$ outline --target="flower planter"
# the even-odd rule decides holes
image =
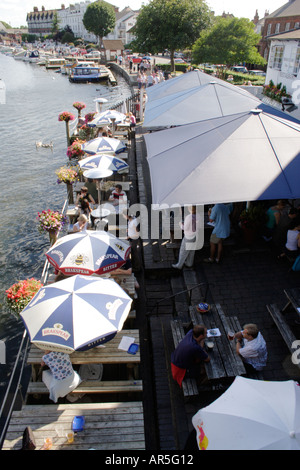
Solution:
[[[51,246],[57,241],[58,237],[58,231],[54,230],[50,230],[48,231],[49,235],[50,243]]]

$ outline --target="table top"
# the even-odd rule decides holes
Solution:
[[[69,355],[72,363],[73,364],[85,364],[92,363],[112,364],[116,363],[119,364],[140,363],[140,348],[135,355],[133,355],[123,350],[117,349],[123,337],[130,337],[134,338],[134,343],[139,344],[139,330],[135,329],[129,329],[127,330],[123,330],[116,334],[116,336],[110,341],[101,345],[86,351],[76,351]],[[45,352],[33,345],[32,344],[27,359],[27,363],[33,365],[41,363],[42,356],[43,356]]]
[[[205,364],[206,372],[209,379],[231,378],[240,375],[245,375],[246,371],[242,359],[236,353],[235,341],[231,341],[228,339],[227,332],[233,327],[230,317],[226,317],[219,304],[211,305],[211,309],[205,314],[201,314],[197,311],[196,306],[190,307],[190,314],[193,324],[204,324],[209,329],[217,328],[220,330],[221,336],[210,338],[214,344],[214,349],[207,351],[211,361]],[[236,328],[233,329],[237,332]]]
[[[112,212],[107,208],[101,208],[99,206],[91,212],[91,216],[95,218],[102,218],[107,216]]]
[[[36,444],[36,450],[41,450],[44,444],[44,438],[52,438],[52,450],[88,450],[92,449],[108,451],[123,450],[145,450],[143,405],[142,401],[130,401],[132,402],[89,403],[34,405],[23,406],[21,410],[13,412],[3,445],[2,450],[21,450],[23,430],[29,425],[32,429]],[[84,416],[84,426],[82,431],[75,433],[73,443],[67,443],[66,435],[72,428],[72,423],[75,416]]]

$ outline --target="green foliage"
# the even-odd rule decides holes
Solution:
[[[244,62],[260,65],[267,63],[258,52],[256,46],[260,40],[260,36],[254,32],[254,24],[249,20],[245,18],[224,18],[220,17],[210,29],[202,31],[199,38],[195,43],[192,50],[193,57],[193,61],[199,63],[203,63],[207,62],[211,63],[231,65]]]
[[[191,47],[203,29],[210,25],[212,20],[212,15],[206,3],[201,0],[153,0],[147,5],[142,7],[134,29],[136,40],[131,44],[131,48],[144,52],[156,53],[168,49],[171,53],[172,62],[174,51]]]
[[[269,84],[264,86],[263,90],[263,94],[279,102],[282,102],[283,97],[287,98],[291,98],[291,95],[287,93],[286,87],[281,85],[283,84],[279,82],[276,86],[272,80],[270,80]]]
[[[102,38],[107,35],[114,29],[116,17],[115,16],[115,11],[112,5],[101,0],[90,4],[87,8],[83,18],[83,23],[86,29],[90,32],[96,35],[102,43]]]

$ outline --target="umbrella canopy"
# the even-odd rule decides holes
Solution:
[[[132,300],[117,283],[109,279],[91,278],[84,276],[76,275],[64,280],[43,287],[23,310],[21,316],[29,335],[31,342],[41,349],[66,352],[70,354],[76,350],[86,350],[111,340],[117,332],[121,330],[130,310]]]
[[[151,102],[157,99],[163,98],[169,95],[171,95],[197,87],[199,88],[200,86],[212,81],[212,76],[203,72],[199,70],[195,70],[188,73],[182,74],[170,80],[166,80],[157,84],[157,86],[153,86],[146,89],[148,100],[146,106]],[[217,78],[213,78],[215,82],[222,81]]]
[[[157,204],[205,204],[276,199],[294,199],[300,197],[300,187],[298,177],[300,170],[300,124],[286,119],[286,115],[282,113],[271,114],[273,109],[263,105],[265,111],[256,109],[252,111],[191,124],[149,134],[145,136],[152,189],[152,203]]]
[[[213,79],[205,84],[173,93],[147,103],[145,109],[143,127],[149,128],[154,127],[163,127],[184,125],[189,123],[198,122],[248,111],[260,105],[261,101],[249,92],[241,88],[220,80]]]
[[[107,273],[123,265],[129,256],[130,246],[126,240],[122,240],[107,232],[103,231],[87,231],[67,235],[58,239],[56,243],[46,252],[46,257],[52,265],[66,275],[80,274],[89,275],[95,273],[100,274]]]
[[[128,168],[128,164],[123,160],[113,155],[99,154],[94,155],[83,159],[78,162],[80,167],[84,170],[97,169],[108,169],[114,172],[118,172],[124,170]]]
[[[242,377],[237,377],[231,386],[214,402],[208,406],[199,410],[197,414],[193,416],[192,422],[197,432],[197,443],[200,450],[300,450],[300,389],[297,383],[293,381],[274,382],[255,380]]]
[[[112,119],[114,119],[117,124],[125,121],[126,117],[126,115],[117,111],[113,110],[108,110],[96,115],[94,119],[88,123],[88,126],[93,127],[101,127],[107,123],[111,124],[112,123]]]
[[[118,139],[107,137],[99,137],[82,144],[82,150],[86,153],[91,155],[100,153],[111,154],[117,154],[126,151],[126,144]]]

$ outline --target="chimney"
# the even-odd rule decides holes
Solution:
[[[63,4],[61,4],[61,9],[64,10],[65,9],[65,5]]]
[[[35,6],[33,10],[34,12],[38,12],[38,7]]]
[[[43,5],[41,8],[42,11],[45,11],[45,7]]]

